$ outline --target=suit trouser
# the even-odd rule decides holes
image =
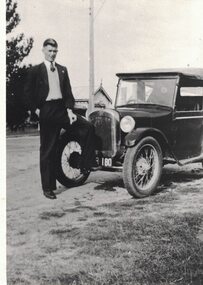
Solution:
[[[71,125],[64,104],[62,100],[54,100],[52,101],[48,101],[44,103],[40,110],[40,168],[42,187],[44,191],[52,190],[56,190],[56,150],[61,128],[66,129],[66,132],[71,135],[72,132],[77,135],[81,143],[82,149],[82,155],[81,168],[89,169],[93,165],[95,158],[95,146],[94,129],[93,125],[82,117],[77,115],[77,121]]]

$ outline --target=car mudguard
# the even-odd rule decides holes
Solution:
[[[158,129],[154,128],[138,128],[126,135],[125,140],[125,146],[128,147],[132,147],[136,145],[143,137],[150,136],[154,137],[160,144],[162,148],[168,148],[168,150],[172,153],[170,146],[166,137],[165,134]]]

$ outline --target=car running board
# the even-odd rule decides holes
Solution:
[[[178,165],[183,166],[191,163],[202,162],[203,162],[203,154],[200,155],[200,156],[192,158],[186,159],[180,161],[176,161],[178,162]]]

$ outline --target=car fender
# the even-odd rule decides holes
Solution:
[[[125,140],[125,146],[128,147],[132,147],[136,145],[141,139],[147,136],[151,136],[155,138],[159,143],[162,149],[166,149],[166,148],[173,154],[169,144],[168,141],[168,140],[164,133],[158,129],[154,128],[138,128],[126,135]]]

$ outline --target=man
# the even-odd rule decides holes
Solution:
[[[94,129],[92,125],[83,118],[74,114],[72,110],[74,106],[74,99],[67,70],[66,67],[59,65],[55,61],[58,50],[58,43],[53,39],[48,39],[44,41],[43,46],[44,62],[31,68],[28,73],[27,79],[24,90],[27,106],[30,111],[35,112],[39,116],[40,126],[40,168],[42,187],[45,197],[52,199],[56,199],[55,193],[53,192],[56,188],[56,179],[55,160],[57,143],[60,133],[61,128],[66,129],[69,133],[73,128],[77,128],[79,134],[81,139],[84,143],[80,168],[85,172],[89,171],[94,161]]]

